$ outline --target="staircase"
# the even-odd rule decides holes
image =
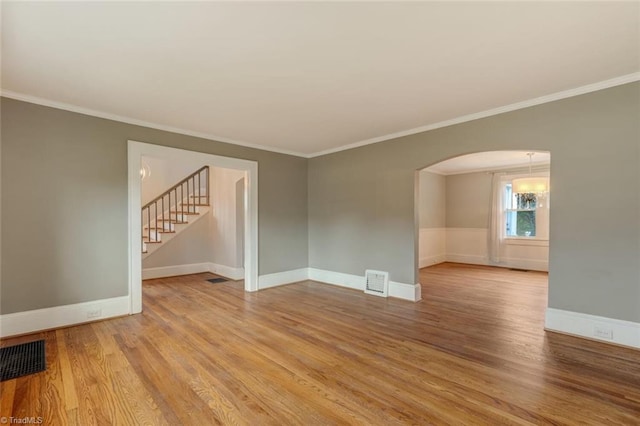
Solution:
[[[210,208],[209,175],[209,166],[204,166],[179,182],[147,204],[141,208],[142,222],[142,258],[144,259],[200,218],[205,216]]]

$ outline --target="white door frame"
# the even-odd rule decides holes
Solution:
[[[128,232],[129,260],[129,282],[130,314],[142,312],[142,264],[141,241],[142,230],[141,215],[141,186],[140,173],[142,156],[151,156],[186,160],[201,159],[216,167],[240,170],[245,171],[245,232],[244,241],[245,263],[245,291],[258,291],[258,190],[257,183],[258,163],[254,161],[232,158],[129,140],[128,145],[128,205],[129,209]]]

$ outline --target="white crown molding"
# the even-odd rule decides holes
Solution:
[[[599,82],[563,91],[487,110],[419,127],[377,137],[326,150],[321,151],[308,155],[308,158],[317,157],[384,141],[462,123],[534,106],[597,91],[633,82],[640,80],[640,71],[630,74]]]
[[[440,171],[436,170],[429,170],[431,169],[429,168],[433,166],[430,166],[425,168],[419,170],[419,172],[424,172],[440,176],[443,176],[445,177],[449,174],[446,174]],[[437,162],[436,164],[438,164]]]
[[[633,82],[640,81],[640,72],[625,75],[599,82],[531,99],[451,119],[377,137],[333,148],[312,153],[304,153],[240,141],[205,133],[145,121],[133,118],[91,109],[3,89],[0,89],[0,96],[59,109],[150,128],[241,146],[272,152],[306,158],[313,158],[355,148],[449,126],[492,116],[584,94]]]
[[[443,176],[451,176],[465,174],[486,172],[487,173],[492,173],[492,172],[504,174],[510,176],[514,174],[529,174],[529,164],[519,164],[517,165],[490,167],[474,168],[456,171],[446,172],[438,172],[434,170],[429,170],[429,167],[420,170],[420,172],[426,172],[436,174]],[[532,163],[532,173],[546,173],[550,172],[550,162]]]
[[[125,123],[169,132],[176,133],[229,144],[294,156],[308,158],[307,154],[283,149],[245,142],[201,132],[155,123],[101,111],[91,109],[38,97],[7,90],[1,88],[0,96],[26,102],[68,111],[96,117]]]

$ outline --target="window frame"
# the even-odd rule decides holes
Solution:
[[[532,176],[537,177],[545,177],[549,178],[549,173],[537,172],[539,173],[510,175],[503,177],[501,184],[501,193],[503,198],[502,203],[502,223],[501,230],[502,238],[507,245],[547,246],[549,241],[548,216],[550,193],[544,197],[545,206],[540,206],[540,200],[538,197],[535,209],[515,209],[511,208],[511,204],[512,200],[507,198],[507,186],[512,185],[512,181],[519,178]],[[535,212],[536,236],[528,236],[508,235],[506,226],[507,224],[507,217],[510,212],[517,212],[520,211],[531,211]],[[540,236],[538,230],[540,219],[539,212],[546,215],[546,230],[543,232],[544,236]],[[543,209],[548,212],[542,212]]]

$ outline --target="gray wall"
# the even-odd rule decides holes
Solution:
[[[484,172],[453,175],[446,176],[446,227],[451,228],[488,228],[489,220],[489,213],[492,185],[492,175]]]
[[[307,159],[248,148],[142,127],[2,98],[1,136],[2,240],[1,313],[5,314],[124,295],[128,293],[127,268],[127,139],[231,157],[258,161],[259,201],[259,274],[265,274],[306,267],[308,262],[307,217]]]
[[[417,283],[417,216],[416,171],[456,155],[492,150],[549,150],[552,156],[551,181],[554,195],[551,218],[549,306],[561,309],[639,322],[640,314],[640,83],[631,84],[308,160],[115,122],[2,98],[1,196],[2,210],[2,314],[124,295],[127,291],[127,164],[126,143],[127,139],[259,161],[259,272],[263,275],[307,266],[362,276],[366,267],[390,271],[392,281]]]
[[[419,174],[419,228],[444,228],[446,225],[446,177],[442,175],[437,174],[423,170]]]
[[[390,271],[390,280],[408,283],[417,283],[415,174],[417,170],[458,155],[490,150],[546,150],[551,152],[551,185],[554,193],[550,227],[550,280],[549,305],[554,308],[640,322],[640,191],[640,83],[633,83],[580,96],[315,158],[309,160],[309,263],[312,267],[362,276],[366,267]]]

